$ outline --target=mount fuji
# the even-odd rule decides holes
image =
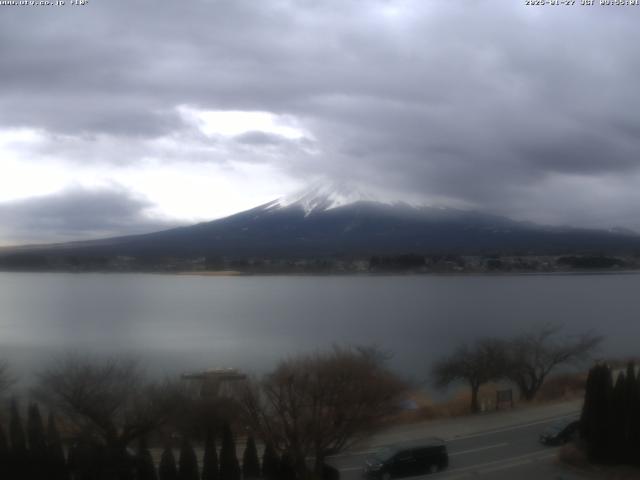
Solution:
[[[544,226],[474,211],[385,201],[358,190],[321,186],[316,186],[296,195],[273,201],[221,219],[147,234],[4,250],[1,254],[30,252],[46,255],[165,257],[192,258],[206,256],[237,258],[317,258],[342,256],[361,257],[409,253],[424,254],[446,253],[463,254],[510,253],[524,254],[640,251],[640,236],[633,232]]]

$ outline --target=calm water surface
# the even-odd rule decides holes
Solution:
[[[137,356],[150,371],[171,373],[217,366],[232,366],[255,372],[265,371],[288,354],[341,344],[377,344],[395,353],[391,365],[417,380],[426,377],[431,360],[449,352],[458,343],[486,335],[510,335],[538,322],[562,322],[570,333],[594,328],[607,336],[603,353],[637,354],[640,340],[640,275],[410,276],[386,277],[305,276],[209,277],[135,274],[54,274],[0,273],[0,356],[9,360],[17,373],[25,376],[47,365],[55,356],[68,351]]]

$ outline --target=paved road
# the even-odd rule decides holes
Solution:
[[[557,464],[556,459],[557,448],[541,446],[537,441],[539,433],[552,423],[568,415],[563,415],[552,419],[538,420],[467,435],[458,436],[447,441],[450,458],[450,464],[447,470],[434,475],[413,477],[417,479],[423,478],[449,480],[469,478],[535,480],[543,479],[560,480],[570,480],[583,478]],[[352,480],[361,479],[361,468],[367,453],[362,451],[335,457],[331,461],[341,472],[341,479]],[[425,425],[424,436],[428,438],[431,434]]]

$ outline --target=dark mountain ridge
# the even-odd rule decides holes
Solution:
[[[309,201],[309,197],[290,203],[276,201],[220,219],[158,232],[98,240],[2,249],[0,256],[25,253],[52,256],[114,256],[190,258],[211,256],[233,258],[317,258],[346,256],[363,258],[373,255],[390,255],[406,253],[427,254],[449,253],[475,255],[491,253],[530,255],[537,254],[559,254],[589,252],[626,253],[640,251],[640,236],[630,231],[612,231],[565,227],[548,227],[472,211],[360,200],[342,204],[325,197]]]

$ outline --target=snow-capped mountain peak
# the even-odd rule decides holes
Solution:
[[[311,213],[325,211],[363,201],[369,202],[388,203],[382,200],[377,196],[370,192],[366,192],[359,188],[347,187],[347,185],[319,183],[293,194],[275,201],[269,205],[270,209],[277,208],[300,207],[308,217]]]

